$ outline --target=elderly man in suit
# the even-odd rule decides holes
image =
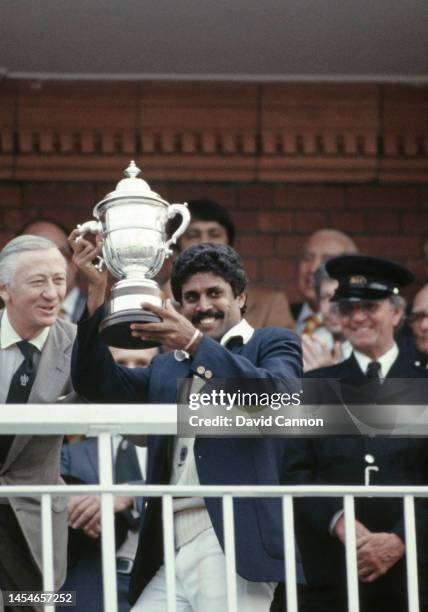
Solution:
[[[356,426],[356,433],[368,433],[368,436],[330,437],[291,440],[284,467],[286,484],[367,484],[427,485],[428,445],[421,438],[390,437],[402,409],[409,415],[410,408],[421,401],[425,404],[428,374],[424,369],[415,367],[406,353],[400,352],[394,339],[394,329],[400,319],[402,306],[398,290],[412,281],[412,273],[397,263],[379,258],[350,255],[330,259],[326,265],[329,275],[339,281],[333,299],[337,304],[343,332],[353,347],[352,355],[341,363],[308,372],[305,391],[311,393],[311,385],[316,385],[317,398],[311,397],[311,403],[342,406],[345,420],[349,416]],[[356,523],[357,555],[361,611],[366,612],[406,612],[407,606],[403,504],[401,499],[368,497],[356,499]],[[296,528],[307,584],[300,587],[300,611],[305,612],[346,612],[346,576],[344,554],[344,520],[341,499],[324,499],[298,498],[296,502]],[[420,575],[421,610],[427,610],[428,526],[428,510],[426,501],[417,499],[416,506],[419,568]],[[419,388],[423,391],[420,398],[416,392]]]
[[[311,335],[316,329],[322,325],[322,318],[315,290],[315,273],[322,263],[329,258],[347,253],[357,253],[358,249],[352,239],[345,233],[331,228],[322,228],[311,234],[305,243],[299,264],[298,279],[298,287],[302,300],[291,304],[291,311],[296,323],[295,330],[298,335],[307,334]]]
[[[301,351],[297,337],[287,330],[272,328],[255,331],[243,318],[247,278],[239,257],[230,246],[215,244],[197,244],[183,251],[174,263],[171,280],[174,297],[182,305],[182,314],[176,312],[169,302],[163,308],[144,303],[144,308],[158,315],[162,322],[130,325],[135,337],[158,341],[172,351],[157,356],[148,368],[127,369],[115,364],[107,348],[99,341],[97,329],[103,314],[104,282],[90,264],[97,251],[81,240],[76,243],[71,234],[76,262],[89,279],[88,318],[79,322],[72,367],[75,387],[93,401],[177,403],[177,381],[189,378],[195,386],[216,379],[255,379],[265,382],[300,377],[302,369]],[[174,484],[252,485],[279,483],[285,447],[281,439],[200,437],[192,438],[148,436],[147,484]],[[174,518],[176,555],[177,611],[214,612],[227,608],[222,508],[220,498],[185,497],[174,501]],[[241,612],[268,612],[276,582],[283,580],[282,522],[279,500],[247,498],[234,500],[238,605]],[[160,499],[150,499],[146,509],[132,577],[130,595],[134,611],[163,612],[167,609],[162,539],[162,517]]]
[[[418,291],[414,298],[409,318],[410,327],[416,347],[416,363],[428,369],[428,283]]]
[[[47,239],[29,235],[12,239],[0,253],[0,295],[6,307],[0,314],[0,403],[51,403],[68,394],[73,394],[70,378],[70,360],[76,326],[57,318],[66,289],[66,261],[55,245]],[[27,498],[0,497],[0,590],[42,590],[41,567],[42,563],[41,540],[40,500]],[[0,485],[37,484],[60,484],[59,461],[62,437],[58,436],[25,436],[0,436]],[[53,520],[55,584],[58,589],[65,578],[67,538],[66,499],[52,498]],[[15,610],[5,602],[6,610]]]

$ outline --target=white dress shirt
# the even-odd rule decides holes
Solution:
[[[398,346],[395,342],[392,347],[385,353],[381,356],[375,360],[371,359],[366,355],[358,351],[354,350],[354,355],[357,362],[363,373],[366,374],[368,366],[373,360],[379,363],[381,367],[379,373],[380,379],[384,380],[396,359],[397,359],[399,352]]]
[[[6,401],[11,381],[14,374],[24,360],[24,356],[16,344],[23,340],[13,327],[7,314],[7,310],[4,310],[1,318],[0,327],[0,403],[5,403]],[[40,358],[40,354],[48,337],[50,327],[46,327],[35,337],[29,341],[37,350],[34,355],[34,360],[36,367]]]

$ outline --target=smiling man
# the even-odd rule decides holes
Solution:
[[[424,285],[415,296],[413,302],[411,312],[409,316],[410,326],[413,335],[416,348],[418,352],[417,357],[417,362],[423,366],[428,368],[428,285]]]
[[[11,240],[0,253],[0,295],[6,306],[0,313],[0,403],[51,403],[72,391],[69,374],[72,343],[75,335],[75,326],[57,318],[66,289],[66,261],[54,244],[45,238],[28,235]],[[1,541],[0,570],[0,590],[42,590],[41,568],[42,564],[40,508],[40,500],[2,497],[0,501],[0,537]],[[6,484],[59,484],[59,461],[62,436],[12,436],[0,436],[0,486]],[[61,585],[65,577],[67,524],[65,511],[66,499],[53,499],[53,515],[56,588]],[[6,606],[6,611],[16,608]]]
[[[282,380],[300,378],[302,365],[299,342],[295,335],[285,330],[273,328],[255,331],[244,319],[247,277],[238,255],[230,246],[216,244],[197,244],[183,251],[174,263],[171,280],[174,297],[182,305],[182,314],[177,313],[169,303],[163,308],[144,305],[162,318],[160,323],[131,325],[135,337],[157,340],[173,352],[157,356],[148,368],[126,369],[115,364],[108,350],[98,339],[97,327],[103,315],[105,280],[90,264],[97,252],[84,240],[77,241],[72,233],[71,243],[75,252],[74,260],[88,279],[88,318],[80,321],[73,362],[73,378],[78,389],[92,401],[159,403],[177,403],[177,382],[188,377],[198,389],[206,382],[215,378]],[[147,483],[193,485],[279,484],[285,445],[281,439],[245,438],[175,438],[151,436],[148,443]],[[177,612],[217,612],[227,607],[221,499],[185,498],[174,500],[174,522],[176,558]],[[248,498],[234,501],[238,605],[241,612],[268,612],[276,582],[283,580],[282,520],[279,500]],[[149,499],[132,577],[130,597],[134,611],[163,612],[167,609],[165,574],[163,559],[161,505],[158,499]]]
[[[394,339],[394,330],[401,317],[402,302],[399,296],[400,289],[412,281],[413,273],[397,263],[381,258],[351,255],[332,258],[326,263],[326,271],[339,282],[332,299],[337,306],[341,327],[353,350],[351,356],[339,364],[310,371],[306,376],[316,386],[318,394],[313,403],[342,406],[344,419],[351,414],[354,424],[371,425],[368,436],[326,437],[310,440],[290,440],[285,467],[285,484],[375,485],[427,485],[428,446],[425,439],[389,438],[394,423],[396,411],[408,410],[417,399],[414,389],[426,385],[428,374],[424,369],[415,367],[407,354],[400,352]],[[355,499],[357,554],[360,600],[360,611],[366,612],[407,612],[404,523],[403,506],[401,499],[377,499],[372,497]],[[343,499],[321,499],[301,498],[296,501],[296,527],[307,585],[300,586],[300,611],[305,612],[343,612],[346,608],[346,569],[344,551],[344,535]],[[428,510],[425,501],[419,500],[416,505],[421,612],[428,608],[427,577]],[[305,391],[311,392],[310,381]]]
[[[318,230],[311,234],[304,246],[303,252],[299,262],[298,281],[298,288],[301,295],[302,301],[291,304],[291,310],[296,322],[295,332],[300,335],[304,333],[310,334],[322,324],[322,318],[319,313],[315,286],[315,273],[322,263],[329,258],[348,253],[357,253],[357,247],[351,238],[346,234],[334,229],[326,228]]]

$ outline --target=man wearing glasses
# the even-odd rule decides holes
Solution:
[[[311,385],[320,383],[314,403],[338,406],[341,415],[346,418],[350,415],[363,424],[363,428],[347,431],[347,435],[330,435],[318,438],[289,440],[285,469],[285,484],[378,485],[426,485],[428,480],[428,446],[424,438],[391,437],[395,418],[414,403],[414,390],[428,379],[427,371],[414,365],[406,353],[400,353],[394,338],[394,330],[401,317],[400,289],[413,281],[412,272],[387,259],[350,255],[333,258],[326,263],[327,273],[339,282],[332,300],[336,303],[343,332],[353,347],[352,355],[341,363],[311,371],[306,376],[308,385],[304,390],[311,392]],[[403,507],[401,498],[355,498],[356,534],[360,605],[361,612],[407,612],[405,545]],[[307,584],[300,587],[300,612],[343,612],[347,607],[343,498],[302,498],[295,501],[296,532]],[[427,610],[428,526],[428,508],[425,500],[416,500],[420,600],[420,610]]]
[[[412,309],[409,318],[410,326],[416,346],[417,352],[417,359],[414,365],[419,365],[426,368],[428,367],[428,285],[425,285],[416,295],[413,302]]]

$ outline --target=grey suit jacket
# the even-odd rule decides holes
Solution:
[[[0,485],[49,484],[62,484],[59,471],[62,436],[22,435],[15,437],[5,461],[0,470]],[[62,395],[67,402],[77,401],[77,396],[72,388],[70,378],[70,362],[73,343],[77,327],[69,322],[59,319],[51,328],[42,352],[37,374],[29,398],[29,403],[55,403]],[[9,502],[14,511],[37,567],[42,568],[40,499],[10,497]],[[67,520],[66,511],[67,499],[62,497],[53,497],[52,506],[55,584],[58,589],[65,580],[67,543]]]

